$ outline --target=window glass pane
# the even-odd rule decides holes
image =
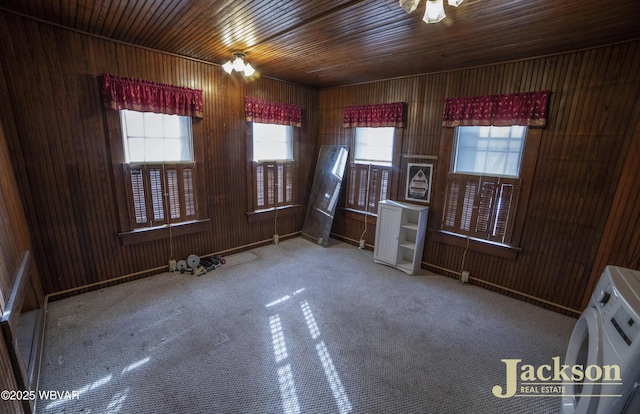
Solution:
[[[124,112],[123,110],[125,122],[122,123],[126,126],[126,136],[143,137],[144,135],[143,112],[129,111],[125,110]]]
[[[490,129],[490,136],[493,138],[502,138],[509,137],[511,134],[511,127],[489,127]]]
[[[292,131],[291,126],[273,124],[265,124],[253,122],[253,161],[276,160],[293,160],[292,135]]]
[[[512,132],[511,136],[515,138],[524,137],[526,131],[526,127],[525,126],[521,126],[513,125],[515,126],[511,126],[511,132]]]
[[[182,134],[181,128],[181,124],[179,116],[175,115],[166,115],[163,117],[164,125],[164,137],[171,138],[180,138]]]
[[[186,116],[179,116],[180,121],[181,131],[180,135],[181,141],[181,152],[180,161],[192,161],[193,159],[192,135],[191,130],[191,119]]]
[[[488,141],[488,149],[491,151],[505,152],[509,150],[508,149],[509,141],[505,139],[501,138],[499,138]]]
[[[374,128],[369,128],[357,127],[356,132],[354,154],[354,161],[357,163],[363,163],[381,165],[391,165],[393,156],[393,146],[394,128],[390,127]]]
[[[163,130],[163,125],[162,114],[148,113],[148,112],[143,114],[144,116],[144,135],[147,137],[161,137],[164,135]]]
[[[478,166],[484,170],[489,171],[496,173],[502,172],[505,168],[504,164],[506,161],[505,154],[498,152],[487,152],[486,157],[485,166]]]
[[[508,155],[506,162],[506,166],[505,171],[508,172],[512,172],[519,171],[520,162],[521,156],[518,154],[512,153]]]
[[[518,177],[526,132],[526,127],[520,126],[500,127],[488,126],[478,127],[473,126],[469,127],[458,127],[454,160],[454,172],[509,177]]]
[[[148,162],[157,161],[164,161],[164,140],[161,138],[147,138],[145,141],[145,157],[144,161]]]
[[[164,161],[179,161],[184,159],[183,146],[182,140],[178,138],[178,139],[163,139],[164,145]]]
[[[129,154],[128,159],[139,160],[143,160],[144,162],[145,156],[145,138],[129,138],[128,143],[128,152]]]
[[[126,158],[127,162],[134,163],[146,162],[151,163],[193,161],[191,129],[191,118],[184,116],[171,115],[121,110],[121,119]]]

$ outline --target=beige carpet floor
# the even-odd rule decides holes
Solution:
[[[166,273],[49,303],[39,390],[71,391],[73,398],[38,400],[37,413],[287,413],[559,413],[560,397],[517,397],[501,399],[492,395],[492,387],[505,384],[504,359],[521,359],[523,364],[549,364],[554,356],[563,357],[576,320],[496,293],[433,274],[412,276],[373,262],[371,253],[333,240],[327,249],[298,238],[227,257],[227,264],[201,277]]]

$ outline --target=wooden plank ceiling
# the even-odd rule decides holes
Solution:
[[[428,25],[422,21],[426,0],[422,0],[417,10],[408,15],[395,0],[273,0],[251,1],[214,0],[2,0],[0,8],[31,16],[60,25],[125,42],[219,64],[226,62],[234,49],[247,52],[247,59],[261,75],[320,88],[366,82],[423,73],[446,71],[586,48],[640,38],[640,0],[582,0],[578,2],[542,0],[466,0],[458,9],[444,5],[448,17],[440,23]]]

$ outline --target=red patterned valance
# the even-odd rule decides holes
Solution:
[[[203,118],[203,105],[202,90],[198,90],[157,83],[136,79],[117,76],[104,73],[101,78],[101,88],[104,106],[116,110],[126,109],[144,112],[150,112]]]
[[[301,127],[302,115],[302,111],[300,106],[271,102],[249,97],[245,97],[245,113],[247,122],[256,122],[270,124],[291,125],[289,126]]]
[[[535,92],[469,97],[446,99],[442,125],[447,127],[464,126],[501,126],[516,125],[541,127],[545,125],[547,108],[550,91]]]
[[[405,103],[400,102],[394,103],[360,106],[353,106],[345,107],[343,123],[345,128],[352,127],[390,127],[403,128],[405,125]]]

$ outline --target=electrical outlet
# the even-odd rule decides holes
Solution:
[[[176,260],[172,259],[168,261],[169,271],[172,272],[173,272],[177,270],[177,265]]]
[[[359,242],[359,247],[360,249],[364,249],[365,247],[365,240],[363,239],[362,238]]]
[[[273,237],[273,243],[277,245],[279,241],[279,236],[278,234],[274,234]]]
[[[468,283],[469,279],[469,271],[462,271],[460,281],[463,283]]]

